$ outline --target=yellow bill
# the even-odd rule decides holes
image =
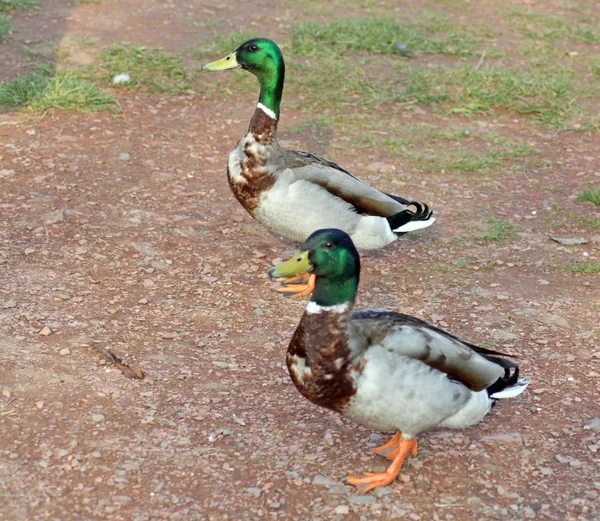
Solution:
[[[236,53],[234,52],[221,59],[207,64],[203,66],[201,70],[212,71],[218,71],[231,69],[241,67],[241,65],[237,62]]]
[[[269,276],[275,278],[288,277],[308,272],[313,269],[308,257],[309,252],[305,251],[297,254],[289,260],[274,267],[269,270]]]

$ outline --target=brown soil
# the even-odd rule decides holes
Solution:
[[[230,95],[216,102],[203,96],[161,97],[119,92],[122,115],[47,114],[44,119],[12,113],[0,117],[0,520],[159,520],[324,519],[503,520],[540,519],[589,521],[600,518],[599,275],[573,275],[561,267],[577,258],[600,262],[600,237],[569,216],[599,217],[598,209],[575,201],[575,195],[600,179],[598,134],[557,134],[527,121],[465,120],[464,126],[528,142],[540,152],[528,171],[508,172],[501,179],[420,172],[403,173],[402,184],[387,175],[372,178],[375,185],[432,203],[439,221],[430,230],[366,256],[358,307],[389,307],[424,318],[474,342],[487,342],[515,356],[532,384],[524,396],[500,404],[481,425],[464,432],[440,431],[421,435],[419,456],[407,465],[397,483],[364,497],[342,483],[345,476],[365,470],[383,470],[386,465],[367,450],[387,438],[308,404],[292,386],[285,368],[285,349],[305,304],[281,299],[266,276],[267,268],[294,251],[247,216],[231,195],[225,177],[226,154],[246,129],[255,95]],[[54,0],[37,12],[16,15],[14,41],[0,46],[0,59],[11,56],[12,68],[2,69],[0,80],[24,69],[17,42],[87,35],[166,47],[174,52],[188,50],[208,38],[208,30],[189,23],[215,17],[222,31],[261,21],[275,38],[285,33],[292,21],[310,15],[269,0],[254,2],[251,13],[226,4],[142,1],[83,4]],[[343,128],[326,135],[338,145],[334,159],[361,176],[378,169],[385,175],[389,161],[375,150],[343,149]],[[284,105],[281,137],[320,154],[319,135],[290,130],[307,119]],[[492,216],[518,224],[518,235],[505,242],[481,241],[479,227]],[[96,340],[147,373],[144,380],[129,380],[90,346]],[[553,236],[588,238],[588,245],[562,246],[549,239]],[[445,120],[416,112],[403,117],[443,127]]]

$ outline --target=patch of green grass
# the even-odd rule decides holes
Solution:
[[[38,7],[38,2],[33,0],[0,0],[0,12],[10,12],[15,10],[19,10]]]
[[[557,67],[552,70],[533,69],[522,71],[515,71],[498,67],[482,70],[470,65],[461,65],[454,68],[443,67],[429,71],[418,69],[409,69],[401,98],[408,99],[412,97],[424,104],[447,102],[451,113],[468,116],[492,112],[498,109],[506,109],[522,114],[533,114],[541,123],[556,127],[562,125],[568,117],[578,112],[573,103],[573,72],[563,67]]]
[[[564,266],[567,271],[574,274],[591,274],[600,273],[600,262],[592,263],[584,262],[580,261],[578,262],[574,262]]]
[[[326,23],[304,22],[293,30],[290,50],[296,55],[318,57],[334,52],[339,55],[360,51],[376,54],[402,54],[395,48],[396,44],[401,44],[409,51],[420,51],[425,53],[459,55],[469,54],[478,40],[465,31],[457,31],[458,24],[454,23],[454,31],[450,33],[451,23],[441,24],[438,19],[427,28],[411,24],[401,24],[387,17],[368,16],[355,19],[337,19]]]
[[[490,219],[485,222],[488,226],[488,230],[486,234],[480,238],[485,241],[502,242],[511,239],[515,236],[516,226],[500,220],[494,219]]]
[[[600,187],[597,188],[587,189],[583,192],[577,196],[577,199],[584,202],[590,202],[597,206],[600,206]]]
[[[46,111],[51,109],[80,111],[85,112],[96,112],[109,109],[114,102],[114,98],[109,94],[101,91],[93,85],[87,82],[78,74],[72,71],[60,71],[55,74],[47,67],[39,66],[29,75],[0,85],[0,105],[9,108],[27,107],[35,111]]]
[[[588,17],[576,20],[562,16],[556,16],[517,9],[512,9],[509,13],[513,24],[521,35],[527,38],[538,40],[546,40],[551,42],[555,42],[559,40],[570,40],[581,43],[596,43],[600,42],[600,32],[594,27],[597,27],[597,21]]]
[[[121,86],[137,88],[142,87],[154,93],[167,93],[176,94],[189,92],[191,88],[186,84],[187,75],[180,58],[157,48],[143,47],[120,44],[113,44],[102,56],[99,74],[101,80],[106,84],[112,85],[112,80],[115,75],[125,73],[130,75],[132,81],[121,84]]]
[[[10,17],[6,15],[2,14],[0,14],[0,41],[5,40],[7,37],[10,31],[11,27],[10,21]]]
[[[574,224],[579,227],[587,229],[594,232],[600,232],[600,219],[595,217],[588,216],[577,214],[573,214],[568,214],[568,219]]]

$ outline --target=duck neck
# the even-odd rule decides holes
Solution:
[[[260,94],[258,103],[250,124],[249,130],[254,136],[256,140],[264,144],[269,144],[276,139],[277,124],[280,116],[280,105],[282,97],[285,74],[285,66],[282,60],[277,68],[273,70],[270,74],[261,75],[257,75],[260,83]]]

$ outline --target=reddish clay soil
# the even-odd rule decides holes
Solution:
[[[600,261],[600,236],[569,216],[599,217],[598,208],[575,201],[575,195],[600,180],[599,135],[557,133],[524,120],[464,120],[464,125],[527,142],[539,151],[533,166],[482,182],[476,174],[460,176],[405,171],[372,149],[337,148],[335,159],[358,175],[380,170],[371,180],[379,188],[431,202],[439,221],[427,231],[365,256],[358,307],[389,307],[419,316],[473,342],[485,342],[518,357],[522,372],[532,383],[523,396],[499,404],[482,424],[463,432],[437,431],[420,436],[419,456],[408,463],[396,483],[363,497],[342,481],[345,476],[366,470],[384,470],[385,462],[368,451],[389,436],[346,421],[305,401],[291,384],[285,366],[285,350],[305,304],[280,298],[266,274],[269,267],[295,250],[251,220],[230,194],[225,175],[226,155],[246,129],[256,94],[229,93],[218,101],[199,94],[184,97],[154,96],[118,91],[123,114],[0,114],[0,518],[7,521],[340,519],[505,520],[539,519],[590,521],[600,518],[599,275],[575,275],[562,267],[575,260]],[[16,15],[13,43],[0,45],[0,55],[13,58],[3,78],[27,68],[14,42],[87,34],[94,31],[101,43],[115,40],[160,45],[176,53],[208,39],[209,31],[187,21],[217,18],[219,30],[231,30],[245,22],[268,24],[271,37],[281,35],[300,14],[271,0],[255,1],[251,12],[207,2],[109,2],[81,5],[54,0],[35,13]],[[306,118],[283,102],[282,140],[321,153],[318,135],[292,130]],[[506,242],[481,241],[480,224],[497,217],[519,226],[516,234]],[[129,380],[92,347],[93,341],[105,346],[147,374],[144,380]],[[402,116],[409,121],[445,125],[443,118],[417,112]],[[586,245],[562,246],[549,237],[586,237]],[[343,144],[344,130],[336,127],[329,138]]]

